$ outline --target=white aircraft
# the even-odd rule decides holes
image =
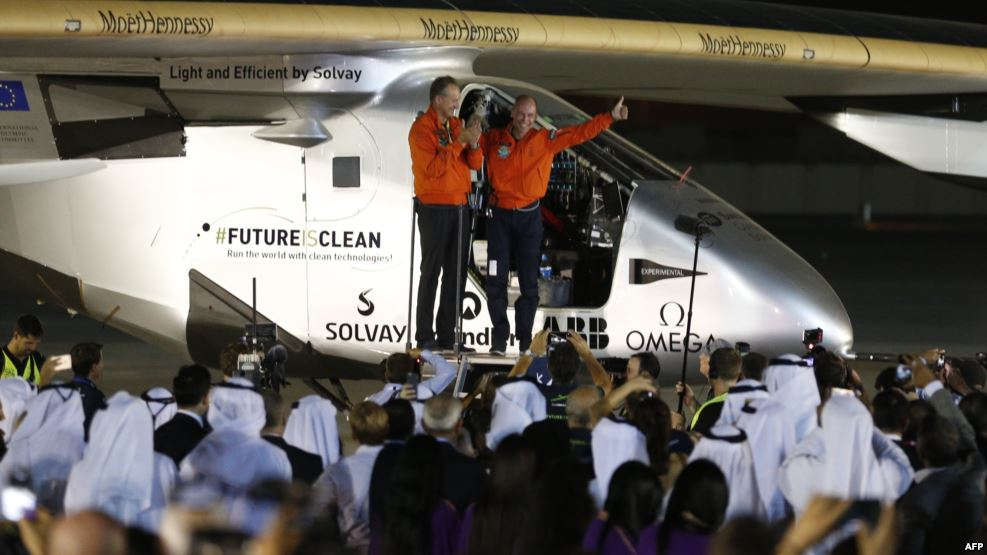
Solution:
[[[908,40],[906,24],[897,40],[880,36],[882,16],[873,16],[876,38],[841,24],[823,25],[823,12],[775,6],[762,8],[816,17],[766,25],[715,25],[648,12],[600,17],[539,14],[537,1],[525,13],[343,6],[63,1],[0,5],[0,202],[0,260],[5,276],[25,293],[80,313],[214,367],[221,347],[243,334],[255,295],[258,321],[275,323],[289,352],[288,374],[305,378],[375,378],[382,357],[405,348],[411,337],[411,293],[417,288],[417,237],[413,235],[412,184],[407,134],[434,77],[451,74],[463,84],[462,116],[483,112],[489,125],[503,124],[504,113],[519,93],[536,97],[544,128],[564,127],[588,118],[553,90],[792,111],[803,107],[860,141],[927,172],[986,176],[981,125],[947,114],[881,112],[878,95],[909,93],[937,99],[982,87],[987,49]],[[683,173],[619,137],[617,129],[557,156],[544,206],[550,213],[543,250],[557,277],[545,281],[536,326],[581,332],[599,359],[619,359],[647,349],[672,369],[715,338],[747,342],[764,353],[798,351],[804,329],[822,327],[827,347],[848,354],[852,348],[852,324],[838,296],[812,267],[756,223]],[[482,211],[477,219],[463,311],[463,341],[482,352],[489,346],[490,322],[484,299],[485,236]],[[698,221],[711,230],[699,248],[691,333],[686,335],[695,238],[682,230]]]

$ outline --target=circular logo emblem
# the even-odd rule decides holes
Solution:
[[[675,327],[681,327],[685,319],[686,313],[684,307],[678,302],[670,301],[672,302],[666,302],[660,309],[659,314],[661,321],[661,326],[667,326],[671,325]]]
[[[472,292],[465,292],[463,299],[464,310],[462,316],[464,320],[472,320],[479,316],[482,307],[482,303],[478,295]]]

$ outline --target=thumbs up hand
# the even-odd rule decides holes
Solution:
[[[628,119],[628,107],[624,105],[624,98],[622,95],[611,111],[611,115],[614,121],[624,120]]]

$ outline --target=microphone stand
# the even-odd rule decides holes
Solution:
[[[696,225],[694,232],[695,239],[694,244],[694,253],[687,318],[686,337],[684,343],[682,368],[681,369],[681,382],[683,386],[682,392],[679,395],[678,407],[677,412],[682,414],[686,383],[686,371],[687,367],[693,310],[693,305],[697,268],[698,254],[701,240],[704,234],[708,233],[710,229],[703,225]]]
[[[418,200],[417,197],[412,197],[412,216],[411,221],[409,271],[407,318],[407,331],[408,335],[405,347],[406,351],[410,351],[412,346],[412,318],[413,290],[414,278],[416,229],[417,211]]]

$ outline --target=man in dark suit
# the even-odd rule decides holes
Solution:
[[[885,435],[896,443],[908,457],[913,469],[918,470],[923,469],[923,464],[915,446],[913,442],[904,441],[902,437],[908,421],[908,400],[900,390],[894,388],[890,388],[876,394],[872,401],[872,413],[875,426]]]
[[[83,406],[85,437],[88,442],[90,424],[97,410],[106,407],[106,398],[104,393],[97,388],[95,381],[101,380],[103,367],[102,350],[102,344],[86,342],[74,345],[70,350],[71,364],[74,376],[71,383],[79,392]]]
[[[382,406],[388,415],[388,433],[382,449],[376,459],[372,470],[369,494],[369,511],[372,534],[381,529],[383,515],[383,511],[390,488],[390,480],[406,441],[413,435],[415,423],[415,415],[411,403],[405,399],[397,398],[387,402]]]
[[[209,371],[201,365],[189,365],[181,368],[173,381],[173,390],[178,410],[172,419],[159,427],[154,434],[154,450],[172,458],[177,466],[192,449],[211,431],[205,419],[209,404],[210,378]]]
[[[924,468],[915,473],[912,486],[897,502],[897,517],[902,534],[899,552],[907,554],[954,552],[976,534],[981,525],[984,512],[984,480],[987,468],[977,448],[974,431],[954,401],[952,393],[942,381],[949,379],[949,372],[937,377],[928,363],[943,353],[935,349],[922,354],[909,356],[907,361],[912,371],[912,382],[920,393],[933,407],[935,414],[925,418],[919,426],[916,446]]]
[[[303,482],[309,485],[313,484],[323,472],[322,460],[319,455],[311,453],[289,444],[283,438],[286,419],[284,403],[280,395],[271,391],[266,391],[262,393],[264,399],[265,411],[265,426],[261,431],[262,438],[285,452],[291,465],[293,480]]]
[[[461,415],[462,411],[461,402],[457,399],[445,396],[435,396],[426,401],[423,418],[423,426],[428,434],[438,440],[442,448],[445,470],[443,478],[442,497],[452,502],[462,514],[471,503],[477,500],[485,485],[485,473],[483,465],[474,458],[463,454],[458,449],[462,425]]]
[[[918,436],[917,449],[925,468],[915,473],[912,487],[897,501],[897,512],[903,535],[900,553],[911,554],[954,552],[975,536],[981,525],[984,512],[984,497],[983,486],[986,469],[979,452],[967,449],[967,457],[961,457],[961,435],[947,417],[937,414],[927,418],[921,425]]]

